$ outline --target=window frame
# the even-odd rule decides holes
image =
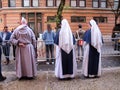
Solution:
[[[92,7],[95,8],[107,8],[107,1],[105,0],[92,0]],[[94,6],[94,2],[97,2],[98,3],[97,7]],[[105,2],[105,7],[102,7],[102,2]],[[96,4],[95,3],[95,5],[96,5]]]
[[[108,22],[108,18],[103,16],[94,16],[93,19],[98,23],[107,23]],[[103,18],[105,22],[102,22],[102,20]]]
[[[29,0],[29,6],[25,6],[24,1],[26,0],[22,0],[22,6],[25,7],[30,7],[31,6],[30,1],[32,0]]]
[[[58,1],[60,1],[59,4],[60,4],[61,0],[55,0],[55,6],[58,7],[59,5],[58,6]]]
[[[36,6],[34,6],[33,2],[36,0],[32,0],[31,3],[32,5],[30,6],[35,7],[39,7],[39,0],[37,1],[38,5]]]
[[[51,1],[53,1],[52,6],[48,6],[48,1],[50,0],[46,0],[46,7],[54,7],[55,5],[55,4],[54,0]]]
[[[29,5],[27,6],[25,6],[24,1],[26,0],[22,0],[22,7],[39,7],[39,0],[38,1],[38,6],[34,6],[33,4],[34,0],[29,0]]]
[[[16,7],[16,0],[14,0],[14,4],[15,4],[14,6],[11,2],[11,0],[8,0],[8,6],[11,7]],[[1,0],[1,2],[2,2],[2,1]]]
[[[117,8],[119,3],[119,0],[114,0],[114,8]],[[115,5],[117,5],[116,7]],[[116,3],[118,3],[116,4]]]
[[[56,22],[56,20],[55,16],[47,16],[47,22],[51,23]],[[50,21],[50,19],[51,19],[51,20]]]
[[[70,0],[70,7],[86,7],[86,0]],[[80,5],[80,1],[84,1],[84,6],[82,6]],[[76,5],[72,6],[72,1],[76,1],[75,2]]]
[[[71,16],[71,23],[86,23],[86,16]],[[81,21],[77,21],[80,20],[80,18],[82,18],[85,20]],[[74,21],[75,19],[76,21]],[[73,19],[74,17],[74,20]],[[79,19],[78,20],[78,18],[79,18]],[[73,20],[73,21],[72,22],[72,20]]]

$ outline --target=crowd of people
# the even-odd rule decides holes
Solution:
[[[78,24],[78,29],[75,34],[74,36],[68,22],[66,19],[62,19],[61,24],[60,23],[59,28],[56,32],[56,33],[52,30],[51,25],[52,24],[47,24],[47,30],[44,31],[42,37],[45,43],[46,55],[46,64],[55,64],[55,76],[59,79],[70,79],[75,78],[75,77],[77,73],[77,65],[76,58],[75,45],[77,44],[78,55],[78,59],[82,60],[82,73],[85,78],[95,78],[101,76],[101,47],[103,42],[102,41],[102,35],[98,26],[95,20],[91,19],[89,23],[89,29],[86,31],[82,30],[82,25]],[[14,54],[16,65],[16,76],[20,79],[33,79],[36,77],[37,67],[37,58],[36,54],[37,42],[34,34],[32,29],[27,25],[27,23],[26,19],[22,17],[21,23],[13,32],[9,32],[7,26],[4,27],[4,31],[0,33],[0,42],[2,47],[0,49],[0,81],[5,81],[6,77],[2,75],[1,66],[1,54],[2,54],[1,50],[2,50],[6,57],[6,61],[5,63],[7,66],[10,62],[9,57],[10,48],[10,44],[12,44],[14,48]],[[54,45],[56,48],[56,56],[54,56]]]

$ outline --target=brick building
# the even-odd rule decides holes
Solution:
[[[28,20],[28,24],[34,31],[37,36],[38,33],[42,33],[46,28],[46,25],[48,22],[52,24],[52,28],[54,29],[56,24],[55,23],[54,21],[58,6],[61,0],[0,0],[0,29],[1,31],[6,24],[8,26],[10,30],[18,26],[22,16],[26,18]],[[84,31],[85,30],[88,29],[88,25],[87,24],[89,23],[90,19],[94,18],[97,20],[102,33],[105,34],[111,34],[113,26],[114,26],[114,15],[109,4],[107,4],[107,0],[66,0],[65,9],[64,7],[63,13],[63,17],[67,19],[68,20],[72,30],[74,33],[77,29],[77,26],[80,22],[83,26]],[[118,0],[110,0],[112,4],[114,7],[118,4]]]

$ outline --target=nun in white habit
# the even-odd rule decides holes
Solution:
[[[102,39],[102,35],[98,26],[96,22],[92,19],[91,21],[90,19],[89,26],[90,24],[90,29],[86,31],[83,38],[84,42],[84,52],[83,63],[82,67],[83,75],[86,77],[97,77],[101,76],[101,53]]]
[[[63,19],[61,23],[61,28],[56,34],[55,41],[54,41],[56,45],[56,56],[55,71],[55,76],[60,79],[74,78],[76,74],[77,67],[74,48],[75,43],[75,39],[74,38],[70,27],[67,20],[65,19]]]

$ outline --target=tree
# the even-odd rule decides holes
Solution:
[[[65,2],[67,0],[61,0],[60,4],[57,11],[56,20],[56,25],[58,29],[60,22],[61,24],[62,16],[62,12],[64,8]]]
[[[111,8],[113,13],[114,13],[115,19],[115,26],[116,26],[118,18],[119,18],[120,14],[120,0],[118,1],[118,5],[119,6],[115,7],[114,6],[111,1],[112,0],[107,0],[107,1]]]

